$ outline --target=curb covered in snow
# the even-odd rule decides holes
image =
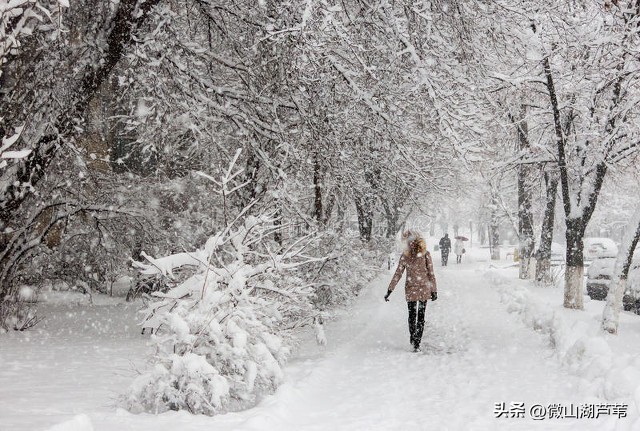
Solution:
[[[640,410],[640,355],[633,355],[625,353],[616,354],[607,339],[612,336],[601,331],[598,322],[587,319],[588,315],[577,315],[578,311],[568,310],[545,301],[536,295],[529,281],[529,287],[515,283],[513,278],[501,273],[497,270],[487,270],[483,275],[500,295],[500,301],[506,305],[509,312],[518,314],[526,325],[547,336],[556,356],[568,371],[581,379],[581,385],[587,394],[609,401],[627,401],[636,408],[630,410],[628,415],[636,419]]]

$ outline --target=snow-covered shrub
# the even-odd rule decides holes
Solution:
[[[115,283],[124,276],[134,277],[136,273],[131,271],[131,259],[140,259],[139,251],[144,250],[153,255],[166,255],[204,242],[217,221],[216,212],[210,209],[217,206],[219,198],[195,174],[158,183],[152,179],[134,176],[119,179],[95,171],[92,176],[103,188],[97,204],[89,194],[88,187],[82,189],[83,193],[72,197],[68,188],[52,187],[55,191],[49,199],[70,202],[58,206],[58,212],[51,211],[45,220],[58,220],[40,244],[22,256],[10,281],[15,285],[28,284],[40,289],[51,283],[68,285],[72,289],[76,289],[93,294],[98,293],[111,294]],[[165,276],[152,276],[136,281],[130,299],[140,296],[141,292],[165,289]],[[80,175],[82,168],[68,164],[66,170]],[[133,180],[133,184],[126,183]]]
[[[322,310],[329,310],[336,306],[348,304],[371,280],[379,274],[386,256],[391,248],[391,241],[375,238],[368,243],[361,241],[357,232],[347,232],[340,232],[326,233],[322,240],[318,242],[314,251],[315,255],[327,256],[327,261],[313,264],[308,273],[309,281],[313,283],[315,292],[314,299],[315,306]]]
[[[22,300],[12,301],[6,300],[0,303],[0,333],[4,332],[10,329],[20,331],[29,329],[38,324],[42,319],[38,317],[36,308],[30,300]],[[24,292],[25,287],[19,290],[20,292]]]
[[[296,320],[307,320],[314,312],[311,301],[314,292],[297,274],[299,268],[321,260],[305,256],[306,240],[299,240],[287,246],[281,246],[273,241],[270,233],[278,227],[270,216],[244,216],[244,223],[217,233],[208,240],[203,248],[192,253],[180,253],[157,259],[145,255],[149,263],[136,263],[137,267],[145,274],[159,273],[171,278],[178,268],[193,267],[193,274],[167,293],[154,293],[158,300],[147,307],[143,326],[158,328],[153,340],[156,348],[151,368],[137,377],[123,398],[125,406],[132,411],[158,412],[184,409],[193,413],[210,415],[252,404],[260,394],[274,390],[283,378],[282,367],[289,352],[290,340],[287,329],[295,325]]]

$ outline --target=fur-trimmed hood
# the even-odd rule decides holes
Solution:
[[[423,256],[426,254],[427,250],[426,242],[425,241],[418,232],[408,230],[403,233],[402,237],[404,241],[404,249],[403,254],[406,256]]]

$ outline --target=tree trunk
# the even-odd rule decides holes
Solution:
[[[530,277],[529,265],[534,246],[534,238],[532,208],[531,186],[531,166],[527,164],[521,163],[518,166],[518,228],[519,250],[520,265],[519,278],[524,280]],[[530,147],[528,139],[528,126],[524,119],[526,115],[526,107],[522,106],[521,120],[517,121],[512,119],[516,127],[519,143],[518,147],[521,154],[527,154]]]
[[[534,240],[533,221],[531,203],[531,188],[529,182],[530,172],[530,168],[520,164],[518,175],[518,201],[519,205],[518,214],[519,246],[520,267],[519,276],[520,280],[529,278],[529,265],[534,246]]]
[[[489,239],[491,255],[491,260],[500,260],[500,251],[499,244],[500,240],[499,233],[499,226],[498,205],[497,198],[493,195],[491,202],[491,210],[489,226]]]
[[[364,174],[364,178],[365,182],[360,190],[356,191],[355,201],[358,218],[359,230],[361,239],[367,243],[372,239],[374,211],[376,201],[379,195],[379,186],[381,173],[379,168],[365,167]]]
[[[273,224],[278,227],[278,229],[274,231],[274,241],[276,241],[281,247],[283,244],[283,237],[281,228],[280,228],[282,224],[282,212],[280,208],[281,207],[278,207],[274,215],[274,219]]]
[[[333,208],[336,202],[336,197],[335,193],[331,194],[328,200],[326,205],[323,209],[322,222],[323,225],[328,225],[329,221],[330,221],[333,210]]]
[[[491,254],[491,260],[500,260],[499,234],[498,226],[492,223],[489,228],[490,232],[489,235]]]
[[[240,190],[241,201],[238,204],[239,207],[246,207],[252,202],[258,199],[260,195],[264,191],[260,183],[260,175],[259,175],[261,164],[259,153],[258,154],[259,149],[249,147],[247,153],[247,158],[245,164],[244,175],[247,186]]]
[[[540,242],[537,253],[536,282],[542,285],[550,285],[552,281],[552,277],[550,268],[551,254],[555,216],[555,210],[557,194],[558,180],[558,176],[550,173],[545,173],[546,203],[541,232]]]
[[[603,311],[602,329],[607,332],[616,335],[618,334],[619,318],[620,311],[623,307],[623,298],[627,285],[627,275],[618,274],[616,276],[615,270],[611,280],[610,288],[607,295],[605,307]]]
[[[366,196],[356,196],[355,201],[358,219],[360,237],[363,241],[368,242],[372,239],[373,217],[373,204],[370,197],[365,195]]]
[[[564,307],[574,309],[583,309],[583,277],[584,273],[583,246],[584,225],[581,219],[567,219],[566,221],[567,228],[566,235],[567,248],[566,253],[565,284],[564,297]]]
[[[398,229],[398,225],[400,214],[398,208],[393,199],[391,201],[381,198],[383,203],[383,207],[385,212],[385,218],[387,225],[386,234],[386,238],[393,238]]]
[[[317,153],[314,152],[313,156],[314,170],[313,180],[314,188],[314,217],[318,223],[322,223],[323,219],[322,185],[321,169]]]
[[[387,225],[386,238],[393,238],[395,235],[398,229],[398,223],[399,215],[397,211],[395,211],[391,214],[387,214]]]
[[[348,221],[347,218],[345,208],[344,209],[345,202],[341,200],[337,203],[336,210],[336,217],[338,226],[337,227],[338,232],[343,232]]]

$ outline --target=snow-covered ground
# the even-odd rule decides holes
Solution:
[[[619,336],[602,335],[598,329],[603,302],[589,301],[584,312],[562,309],[562,289],[540,289],[517,279],[517,271],[502,260],[497,267],[489,262],[487,249],[471,249],[462,264],[449,263],[448,268],[439,267],[439,252],[434,254],[440,299],[428,304],[423,353],[411,353],[406,325],[406,304],[401,290],[396,291],[388,304],[383,299],[391,273],[385,273],[360,295],[355,305],[326,326],[328,347],[315,346],[309,337],[288,365],[286,383],[251,410],[212,417],[194,416],[184,412],[172,412],[160,415],[133,415],[114,406],[115,399],[130,381],[135,367],[143,365],[147,336],[141,336],[134,322],[135,305],[104,301],[91,307],[48,304],[42,308],[48,319],[31,332],[0,335],[0,431],[77,430],[333,430],[527,430],[531,429],[620,430],[640,429],[636,402],[640,400],[640,316],[623,313]],[[615,403],[628,404],[627,418],[601,413],[599,418],[533,420],[530,413],[531,406],[557,404],[566,408],[593,405],[610,411]],[[496,418],[496,405],[502,403],[511,415],[520,411],[515,403],[524,403],[524,418]]]

